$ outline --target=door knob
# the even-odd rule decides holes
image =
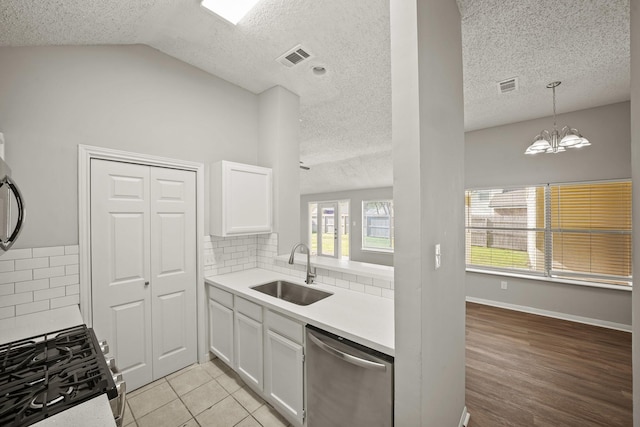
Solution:
[[[145,281],[144,285],[147,286],[151,283],[149,281]]]

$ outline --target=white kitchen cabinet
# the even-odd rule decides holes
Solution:
[[[233,295],[227,292],[214,287],[209,287],[208,311],[209,325],[209,347],[211,351],[230,367],[234,368],[234,324]]]
[[[272,170],[268,168],[225,161],[220,161],[211,165],[211,234],[218,236],[224,236],[268,233],[272,232]]]
[[[235,350],[237,371],[243,380],[253,388],[262,391],[263,389],[263,338],[262,307],[259,305],[236,296],[235,313]]]
[[[303,345],[304,329],[303,325],[272,311],[267,311],[267,327],[265,335],[265,394],[270,403],[275,407],[295,425],[303,425],[304,421],[303,375],[304,371],[304,349]]]

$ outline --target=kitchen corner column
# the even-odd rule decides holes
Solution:
[[[259,94],[259,128],[258,165],[273,169],[273,205],[274,231],[278,233],[278,254],[286,254],[300,239],[300,222],[299,127],[299,96],[280,86],[275,86]]]
[[[465,401],[465,317],[464,252],[464,143],[461,22],[456,0],[390,0],[392,99],[392,126],[394,181],[395,239],[395,425],[432,427],[459,426],[466,416]],[[435,266],[436,244],[440,249],[441,266]]]

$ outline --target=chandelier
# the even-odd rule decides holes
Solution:
[[[552,131],[544,130],[534,138],[533,143],[526,149],[525,154],[532,155],[542,153],[551,153],[553,154],[566,151],[568,149],[585,147],[591,145],[589,141],[581,135],[577,129],[566,126],[558,131],[556,123],[556,107],[555,88],[561,84],[560,80],[550,83],[546,87],[553,90],[553,114],[554,122]]]

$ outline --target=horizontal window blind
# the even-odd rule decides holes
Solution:
[[[549,203],[552,258],[551,276],[575,277],[586,280],[627,283],[631,278],[631,249],[632,229],[631,206],[631,182],[608,182],[602,183],[549,185],[550,198]]]
[[[466,222],[466,265],[471,268],[511,271],[521,273],[608,283],[630,285],[632,276],[632,244],[631,183],[627,181],[568,184],[554,184],[504,189],[467,190],[465,194]]]

